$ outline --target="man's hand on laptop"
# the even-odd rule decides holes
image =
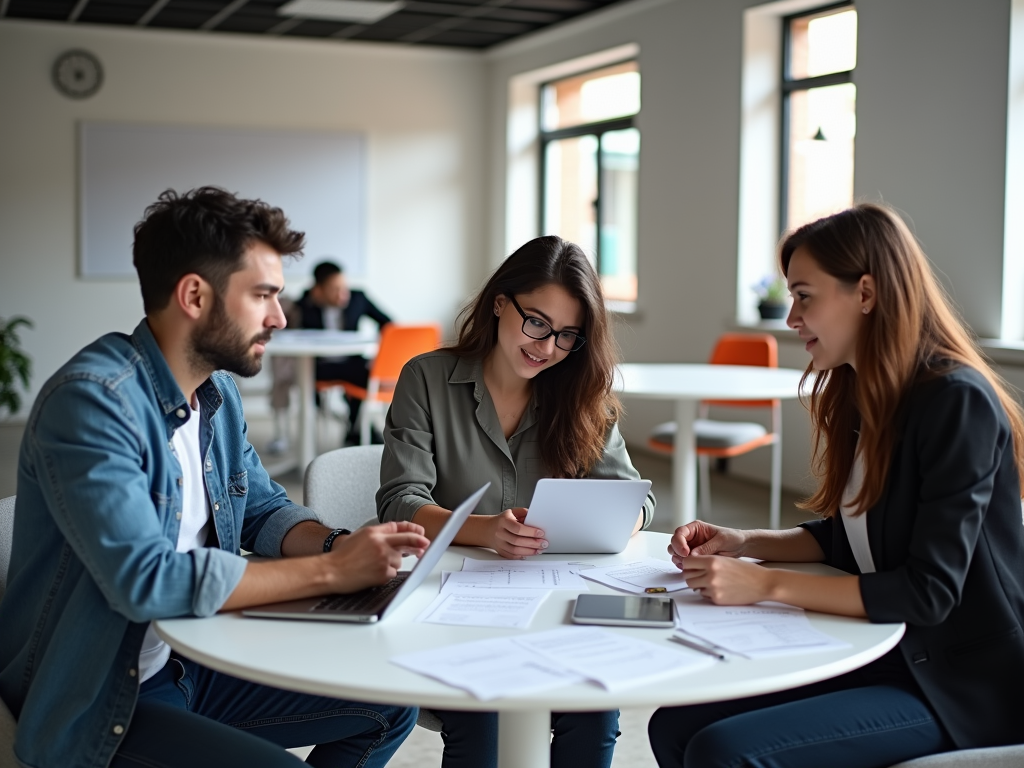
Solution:
[[[396,575],[405,554],[420,556],[429,544],[420,525],[408,522],[390,522],[360,529],[347,536],[340,536],[334,541],[330,552],[301,556],[293,556],[248,563],[241,580],[220,610],[229,611],[280,601],[315,597],[335,593],[347,593],[383,584]],[[324,526],[319,526],[318,537]]]
[[[421,556],[430,542],[423,534],[423,527],[414,523],[403,521],[387,523],[361,528],[349,535],[337,538],[324,558],[330,565],[331,592],[346,593],[383,584],[397,575],[404,555]]]

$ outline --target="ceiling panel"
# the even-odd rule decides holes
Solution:
[[[7,0],[5,17],[65,23],[120,25],[271,36],[284,36],[329,39],[353,39],[425,45],[438,45],[469,48],[486,48],[571,17],[608,5],[610,0],[425,0],[407,0],[404,9],[373,24],[333,20],[295,18],[279,14],[278,10],[287,0]]]

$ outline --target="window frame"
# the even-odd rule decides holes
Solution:
[[[628,63],[635,62],[640,73],[639,62],[635,56],[620,60],[606,63],[599,66],[540,82],[537,91],[537,116],[539,159],[538,194],[538,218],[540,232],[547,232],[546,209],[547,144],[555,141],[592,135],[597,139],[596,163],[597,188],[595,206],[597,233],[595,245],[595,270],[600,277],[602,263],[601,226],[603,210],[603,137],[605,133],[637,127],[635,121],[639,111],[629,116],[599,121],[548,131],[543,128],[544,88],[558,82]]]
[[[848,83],[853,83],[853,75],[856,68],[812,77],[795,79],[789,78],[791,59],[791,25],[795,20],[845,8],[856,8],[855,0],[841,0],[841,1],[787,15],[782,17],[782,40],[780,84],[780,157],[779,180],[779,232],[784,233],[788,230],[790,160],[790,96],[795,92]]]

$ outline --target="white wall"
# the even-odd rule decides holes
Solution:
[[[136,281],[85,281],[76,277],[76,120],[140,121],[204,125],[364,131],[368,139],[368,277],[361,284],[397,319],[451,321],[459,305],[480,281],[487,188],[481,159],[485,153],[484,111],[485,65],[479,53],[343,42],[269,40],[235,35],[182,33],[1,21],[0,26],[0,316],[28,315],[37,326],[22,335],[34,363],[33,392],[78,349],[108,330],[131,331],[143,314]],[[97,96],[79,103],[59,95],[49,81],[53,59],[71,47],[86,47],[102,60],[107,79]],[[139,200],[139,215],[150,201]]]
[[[490,259],[500,258],[503,241],[506,179],[503,164],[508,79],[521,73],[626,43],[639,44],[642,84],[639,249],[640,313],[622,318],[619,337],[626,361],[698,361],[706,359],[716,338],[737,318],[737,262],[743,10],[760,4],[743,0],[637,0],[490,50]],[[999,336],[1001,292],[1010,0],[858,0],[859,21],[858,110],[855,193],[861,198],[882,199],[904,210],[975,330],[982,336]],[[784,406],[784,482],[791,487],[808,489],[808,421],[800,405],[792,400]],[[628,400],[623,432],[632,445],[643,445],[651,425],[671,417],[671,408]],[[767,478],[767,451],[734,461],[734,471]],[[803,368],[806,356],[798,345],[784,339],[780,345],[780,364]]]
[[[150,120],[211,124],[363,129],[370,144],[369,288],[401,319],[436,317],[445,320],[506,252],[506,214],[532,202],[506,199],[508,82],[517,75],[625,44],[639,44],[643,89],[639,238],[640,312],[620,319],[618,339],[629,361],[700,361],[736,316],[743,14],[751,0],[634,0],[479,54],[333,42],[269,41],[225,35],[181,34],[0,22],[0,315],[30,314],[40,326],[26,337],[37,366],[36,386],[80,345],[110,328],[130,329],[142,311],[137,291],[131,283],[85,283],[74,278],[74,123],[75,119]],[[889,202],[905,211],[979,336],[998,336],[1003,256],[1010,0],[860,0],[856,194]],[[108,81],[99,95],[81,104],[61,98],[48,83],[49,67],[58,52],[77,45],[93,49],[107,65]],[[807,488],[807,419],[797,402],[784,406],[785,483]],[[671,417],[671,408],[630,401],[623,431],[633,444],[644,444],[649,426]],[[766,451],[735,461],[735,471],[766,477]],[[803,348],[783,339],[781,364],[803,368]]]

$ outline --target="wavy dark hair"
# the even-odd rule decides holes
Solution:
[[[448,350],[459,356],[483,360],[497,344],[498,318],[492,311],[498,296],[528,293],[550,284],[559,285],[580,302],[584,314],[582,334],[587,343],[557,364],[539,373],[533,381],[541,434],[541,456],[555,477],[580,477],[586,475],[602,456],[608,431],[619,418],[621,404],[612,391],[617,351],[611,332],[599,277],[580,246],[556,236],[544,236],[529,241],[506,259],[489,278],[483,288],[461,311],[457,320],[458,339]]]
[[[782,272],[787,273],[793,253],[802,247],[824,271],[847,286],[855,286],[864,274],[873,276],[878,297],[873,311],[864,316],[856,345],[857,371],[847,364],[819,373],[814,381],[809,401],[813,432],[813,470],[820,483],[816,492],[799,506],[828,517],[837,514],[855,457],[858,431],[865,472],[861,489],[852,503],[859,514],[875,505],[883,493],[897,437],[897,415],[914,383],[943,375],[958,366],[970,367],[982,374],[993,388],[1009,420],[1018,475],[1024,479],[1024,418],[1020,407],[1001,378],[988,365],[938,282],[917,240],[895,210],[883,205],[864,203],[800,227],[784,239],[780,253]],[[810,365],[802,378],[806,381],[813,373]]]
[[[133,262],[138,274],[145,312],[150,313],[164,309],[169,303],[175,287],[185,274],[196,273],[211,284],[218,296],[222,295],[232,274],[242,268],[246,251],[255,241],[263,242],[282,256],[300,255],[304,246],[304,233],[291,230],[289,222],[283,211],[260,200],[243,199],[218,187],[205,186],[179,194],[171,188],[160,194],[158,201],[147,207],[143,219],[134,227]]]

